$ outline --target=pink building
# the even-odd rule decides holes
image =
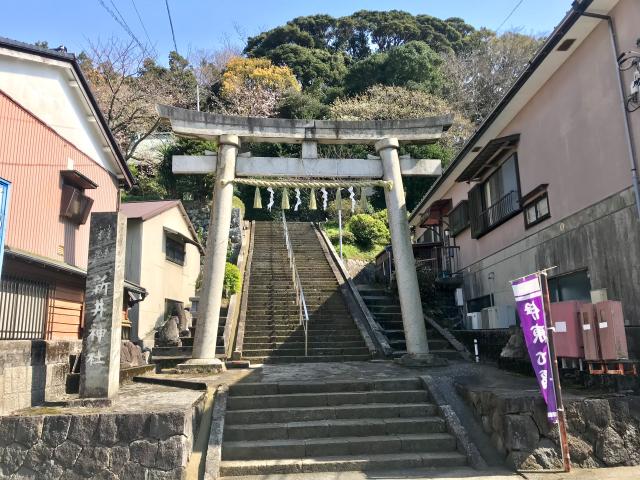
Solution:
[[[76,338],[80,336],[89,235],[88,217],[91,212],[114,211],[119,208],[119,187],[132,185],[132,177],[120,152],[73,56],[66,53],[43,49],[0,38],[0,176],[12,183],[7,230],[5,257],[0,288],[0,339],[17,338]]]
[[[549,278],[552,300],[589,300],[591,290],[606,288],[609,299],[622,300],[628,334],[640,338],[640,212],[637,178],[632,174],[638,165],[637,153],[640,149],[640,111],[633,113],[625,109],[635,68],[620,73],[617,58],[623,52],[638,49],[640,3],[636,0],[583,0],[576,3],[532,59],[524,72],[437,181],[410,216],[410,222],[418,242],[437,241],[458,251],[457,274],[463,286],[466,309],[470,313],[494,305],[514,305],[509,280],[540,269],[557,266]]]

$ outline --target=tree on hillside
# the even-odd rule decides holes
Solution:
[[[471,51],[456,55],[448,54],[443,65],[444,76],[448,79],[444,94],[448,101],[474,122],[479,122],[486,117],[502,98],[526,66],[528,62],[542,43],[542,39],[513,32],[497,36],[491,32],[485,31],[484,38],[479,38],[476,47]]]
[[[425,43],[418,41],[412,41],[387,51],[374,54],[353,64],[345,78],[345,87],[348,93],[359,93],[376,84],[394,86],[419,86],[430,92],[436,92],[441,88],[442,80],[440,69],[442,58]]]
[[[473,126],[467,119],[444,100],[434,95],[421,90],[412,90],[408,88],[376,85],[370,88],[364,93],[351,98],[336,100],[331,107],[330,114],[332,118],[351,120],[372,120],[418,118],[449,114],[453,114],[453,124],[438,143],[429,145],[401,146],[401,153],[409,153],[415,158],[432,158],[442,160],[445,166],[452,159],[456,152],[473,131]],[[407,206],[411,211],[434,182],[433,178],[415,177],[404,178]],[[375,208],[384,208],[384,194],[378,188],[371,201]]]
[[[464,116],[448,103],[437,96],[424,91],[392,86],[375,85],[362,94],[349,98],[336,100],[330,107],[330,118],[349,120],[375,120],[415,118],[421,118],[440,115],[453,114],[453,125],[444,135],[440,143],[453,151],[461,146],[473,131],[473,126]]]
[[[197,49],[189,53],[188,58],[199,88],[201,110],[208,110],[214,107],[222,79],[222,75],[228,62],[233,58],[237,57],[241,54],[241,49],[234,46],[230,43],[226,42],[223,47],[215,50]]]
[[[159,103],[189,108],[195,104],[195,80],[186,60],[174,52],[170,53],[169,68],[159,66],[154,59],[146,58],[133,42],[125,43],[115,38],[104,42],[90,44],[89,49],[79,55],[79,62],[109,126],[127,159],[134,157],[137,146],[159,126],[159,120],[154,106]]]
[[[341,85],[347,72],[347,68],[344,56],[341,52],[335,53],[322,49],[304,47],[294,44],[281,45],[270,51],[265,56],[275,64],[281,66],[289,66],[297,78],[304,87],[321,86],[321,85],[334,86]]]
[[[398,10],[386,11],[371,11],[361,10],[349,16],[337,18],[326,15],[315,15],[296,18],[279,27],[249,38],[244,53],[252,57],[269,56],[271,51],[282,45],[292,44],[307,48],[328,50],[334,52],[340,52],[355,60],[363,59],[376,52],[383,52],[412,41],[421,41],[427,43],[435,52],[464,51],[475,29],[458,18],[443,20],[425,15],[416,16]]]
[[[222,77],[222,86],[220,92],[221,106],[224,112],[228,114],[267,117],[276,114],[278,103],[287,92],[297,92],[301,90],[300,85],[290,68],[273,65],[270,60],[263,58],[249,58],[237,57],[230,60]]]

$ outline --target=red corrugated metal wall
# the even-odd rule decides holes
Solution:
[[[60,171],[67,168],[69,158],[73,160],[73,167],[99,185],[97,189],[84,191],[94,200],[92,212],[117,210],[118,190],[117,179],[90,158],[0,91],[0,176],[12,182],[12,187],[6,245],[13,247],[86,269],[88,249],[89,220],[85,225],[77,226],[63,220],[59,215],[62,193]]]

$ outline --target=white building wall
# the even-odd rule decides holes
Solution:
[[[65,62],[48,59],[0,48],[0,89],[47,124],[59,134],[108,171],[115,174],[120,174],[109,151],[104,151],[108,144],[93,114],[87,104],[81,87],[75,82],[70,65]]]
[[[185,306],[189,306],[189,298],[194,295],[196,281],[200,271],[200,254],[196,246],[186,243],[186,251],[185,262],[183,266],[178,265],[166,259],[164,226],[179,232],[190,238],[192,236],[178,208],[175,207],[146,221],[142,224],[140,283],[147,291],[148,295],[145,300],[137,305],[138,337],[144,341],[145,346],[153,345],[155,328],[161,325],[164,319],[165,307],[165,299],[183,302]]]

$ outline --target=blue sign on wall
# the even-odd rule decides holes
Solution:
[[[4,250],[8,218],[10,194],[11,182],[4,179],[0,178],[0,274],[2,270],[4,255]]]

